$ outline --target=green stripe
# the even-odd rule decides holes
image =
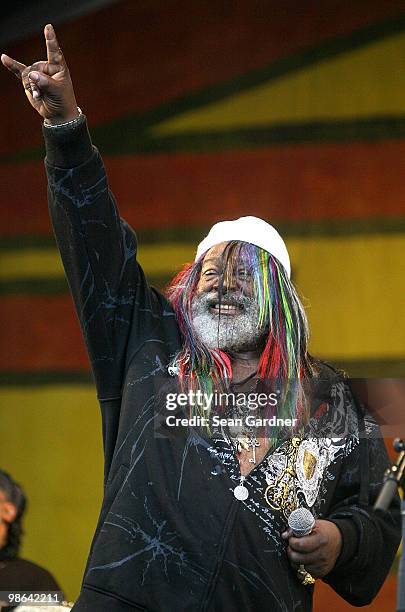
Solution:
[[[237,129],[194,132],[186,132],[152,138],[137,139],[130,133],[116,141],[105,140],[100,147],[104,153],[111,156],[120,155],[171,153],[187,152],[198,153],[222,151],[232,149],[255,149],[274,145],[342,143],[348,143],[362,141],[374,142],[384,140],[404,139],[405,135],[405,115],[393,117],[373,117],[364,119],[311,122],[307,123],[301,122],[259,126]]]
[[[32,371],[0,371],[0,386],[6,387],[15,386],[21,387],[51,385],[58,384],[62,385],[71,384],[93,384],[93,379],[90,371],[83,370],[65,371],[42,371],[38,372]]]
[[[347,373],[351,378],[403,378],[405,370],[405,356],[404,358],[380,360],[382,359],[372,360],[349,360],[345,359],[330,361],[331,364]]]
[[[323,237],[382,234],[396,234],[405,232],[405,215],[404,217],[380,218],[329,219],[316,220],[308,219],[304,221],[288,221],[274,217],[272,219],[278,230],[286,239],[293,238],[318,236]],[[182,244],[197,243],[205,236],[211,226],[190,227],[184,226],[168,228],[145,229],[136,231],[137,236],[140,244],[156,244],[158,249],[159,243],[173,242]],[[0,251],[33,249],[32,248],[55,250],[56,246],[53,236],[37,235],[0,236]]]
[[[46,295],[50,296],[55,295],[63,295],[69,293],[69,286],[64,276],[57,278],[30,278],[14,280],[0,281],[0,295],[4,296],[11,295],[28,295],[37,296]],[[157,288],[161,289],[169,282],[173,275],[158,275],[148,274],[148,280],[149,284]]]
[[[396,16],[380,21],[320,44],[308,47],[299,52],[279,59],[262,68],[255,70],[232,79],[168,101],[142,114],[131,114],[91,129],[94,139],[103,153],[114,155],[180,150],[173,148],[175,142],[164,139],[154,140],[147,136],[147,131],[151,126],[184,112],[203,107],[243,91],[274,80],[320,62],[401,32],[405,29],[405,12]],[[298,125],[298,130],[301,136],[294,138],[287,128],[294,130],[297,126],[275,126],[267,137],[266,143],[295,142],[309,142],[308,133],[304,139]],[[359,134],[353,129],[347,129],[344,140],[350,139],[391,138],[395,127],[396,118],[387,118],[384,135],[379,127],[372,130],[372,134]],[[43,148],[37,148],[8,155],[0,155],[0,162],[23,162],[43,157]],[[222,148],[222,144],[212,135],[208,135],[209,144],[204,144],[198,139],[198,147],[195,141],[191,141],[187,150],[211,150],[214,145]],[[330,128],[326,125],[318,128],[319,133],[316,141],[323,140],[330,134],[333,141],[342,141],[336,134],[336,128]],[[239,134],[236,140],[239,146],[257,146],[256,141],[252,142],[252,130],[246,130],[251,136]],[[176,139],[182,151],[186,145],[186,141]],[[229,140],[227,146],[232,146]]]
[[[0,281],[0,295],[4,296],[7,295],[57,295],[69,293],[69,288],[66,280],[64,276],[57,278],[23,278],[15,280],[5,280]]]
[[[11,236],[4,236],[0,237],[0,251],[12,250],[39,249],[49,249],[54,250],[56,247],[56,242],[53,235],[13,235]]]
[[[0,154],[0,164],[25,163],[39,160],[44,159],[45,155],[45,150],[43,146],[39,147],[26,149],[10,154]]]
[[[90,371],[82,370],[49,370],[40,372],[30,371],[0,371],[0,385],[5,387],[14,386],[36,386],[60,384],[88,384],[93,385],[93,379]],[[335,360],[329,363],[343,370],[353,378],[399,378],[403,377],[405,362],[405,357],[401,359],[383,360]]]
[[[105,136],[99,133],[94,139],[103,155],[116,156],[128,156],[178,153],[183,152],[198,153],[213,152],[236,149],[255,149],[277,145],[338,143],[367,142],[376,142],[386,140],[397,140],[405,138],[405,115],[401,116],[387,117],[378,116],[364,119],[310,122],[302,122],[267,125],[225,130],[184,132],[165,136],[151,137],[146,133],[141,136],[129,128],[124,134],[120,134],[118,138],[110,138],[109,127]],[[27,161],[18,153],[8,158],[8,163]],[[33,159],[38,154],[33,151]]]

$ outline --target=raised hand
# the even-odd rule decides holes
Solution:
[[[28,66],[13,59],[5,54],[1,54],[1,60],[4,66],[9,70],[21,81],[28,99],[30,103],[41,116],[50,124],[57,124],[69,121],[78,116],[78,110],[70,74],[62,52],[59,46],[53,26],[49,24],[44,27],[47,55],[47,61],[38,61]]]

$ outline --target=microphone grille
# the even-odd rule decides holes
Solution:
[[[299,537],[301,536],[308,535],[312,530],[315,523],[315,519],[311,512],[307,509],[302,507],[291,512],[288,519],[288,525],[292,530],[294,534]]]

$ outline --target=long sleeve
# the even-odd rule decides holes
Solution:
[[[142,273],[136,262],[136,238],[134,233],[119,217],[113,196],[109,191],[103,163],[97,151],[92,145],[84,116],[73,128],[43,128],[47,155],[45,162],[48,179],[48,202],[52,224],[90,359],[101,408],[104,452],[104,477],[107,482],[117,437],[121,408],[121,392],[126,346],[130,329],[130,321],[137,290],[142,286]],[[145,281],[143,286],[146,297],[148,291]]]
[[[73,126],[58,128],[43,128],[46,148],[45,164],[48,178],[48,197],[51,220],[89,355],[101,409],[104,450],[104,476],[107,483],[113,460],[122,420],[125,416],[124,395],[132,381],[127,380],[129,370],[139,354],[147,354],[154,342],[164,346],[166,352],[159,363],[159,368],[179,348],[179,332],[172,308],[167,299],[154,288],[150,287],[136,258],[137,240],[134,231],[119,215],[114,197],[110,191],[103,162],[96,148],[92,145],[84,115]]]
[[[119,216],[114,198],[109,189],[103,163],[96,148],[92,146],[84,117],[75,127],[56,129],[43,128],[47,152],[46,167],[48,178],[48,194],[50,214],[57,242],[88,350],[95,379],[99,398],[106,399],[120,396],[127,341],[133,316],[134,303],[141,303],[146,307],[153,298],[153,294],[147,284],[142,271],[136,260],[137,243],[135,233]]]
[[[388,574],[400,542],[401,533],[400,501],[398,495],[393,501],[389,510],[385,513],[373,511],[373,506],[382,485],[384,473],[389,464],[386,448],[377,424],[367,415],[363,418],[355,406],[350,391],[346,389],[346,396],[351,403],[353,410],[358,416],[358,444],[353,445],[353,439],[348,436],[345,453],[332,502],[332,506],[325,518],[334,522],[342,533],[342,551],[333,571],[323,579],[338,593],[351,604],[357,606],[368,605],[377,594]]]

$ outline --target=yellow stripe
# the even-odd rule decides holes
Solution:
[[[405,106],[405,34],[401,33],[383,40],[323,61],[297,72],[231,96],[225,100],[207,105],[194,111],[188,111],[157,125],[153,130],[156,135],[173,134],[171,133],[238,128],[284,122],[351,119],[385,115],[403,115]]]
[[[345,358],[362,359],[403,357],[405,353],[405,319],[401,315],[405,308],[405,276],[403,272],[403,254],[405,250],[405,234],[384,235],[376,235],[329,238],[322,237],[304,238],[294,238],[287,241],[293,265],[294,280],[303,295],[311,325],[312,335],[311,347],[313,352],[326,358]],[[195,244],[183,244],[163,243],[154,245],[145,245],[140,248],[139,258],[146,274],[165,275],[169,277],[179,270],[184,262],[194,260]],[[44,276],[44,269],[51,270],[54,276],[62,274],[56,250],[52,255],[45,251],[36,253],[32,263],[24,254],[12,253],[17,273],[13,278]],[[42,255],[46,265],[42,268]]]
[[[0,448],[0,467],[10,472],[26,491],[29,501],[29,511],[24,522],[25,532],[22,555],[49,569],[55,576],[70,599],[77,597],[90,543],[94,530],[101,502],[103,477],[101,425],[94,389],[90,386],[57,386],[42,388],[2,388],[0,398],[0,417],[2,436]]]
[[[28,249],[26,250],[11,250],[1,254],[0,263],[0,280],[7,280],[23,278],[40,278],[59,277],[63,275],[63,266],[59,255],[56,249]]]
[[[57,249],[39,249],[19,250],[8,250],[0,255],[0,280],[32,279],[58,278],[64,275],[63,266]],[[150,274],[166,274],[175,273],[179,266],[179,262],[193,261],[195,253],[195,245],[179,244],[167,244],[163,243],[158,245],[146,245],[140,247],[138,256],[146,272]]]
[[[343,357],[357,359],[396,358],[405,356],[405,320],[402,314],[405,308],[405,276],[403,272],[403,255],[405,247],[405,235],[385,236],[380,235],[330,239],[318,238],[302,240],[293,239],[287,242],[291,256],[296,284],[304,299],[311,328],[311,349],[313,353],[330,359]]]
[[[138,259],[147,274],[154,274],[158,275],[163,274],[173,275],[187,262],[193,262],[196,250],[196,244],[159,243],[161,244],[140,246],[138,252]]]

